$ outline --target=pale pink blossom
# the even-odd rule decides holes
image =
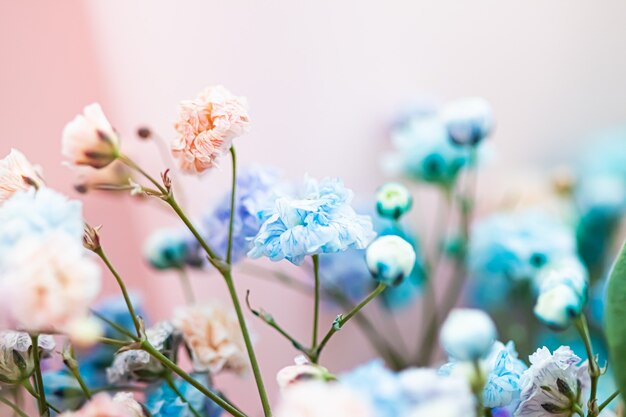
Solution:
[[[235,96],[222,86],[218,85],[206,88],[196,99],[181,102],[179,119],[174,126],[180,136],[171,143],[171,149],[174,157],[178,159],[180,167],[185,173],[200,173],[215,166],[219,157],[228,151],[234,138],[248,131],[249,117],[247,111],[247,99]]]
[[[279,387],[282,389],[292,386],[294,384],[307,381],[316,380],[326,381],[335,379],[333,375],[325,368],[311,363],[302,355],[295,358],[295,365],[288,366],[283,368],[277,373],[276,378]]]
[[[132,410],[134,409],[128,407],[120,401],[116,401],[107,394],[102,393],[95,396],[80,409],[76,411],[63,413],[58,417],[135,417],[139,416]],[[141,417],[143,414],[139,415]]]
[[[275,417],[373,417],[374,413],[368,400],[348,388],[336,383],[326,383],[318,381],[312,381],[296,384],[283,391],[281,399],[276,409]]]
[[[9,319],[11,326],[21,330],[40,331],[66,331],[87,315],[89,307],[98,295],[101,284],[100,269],[87,254],[80,241],[63,232],[59,231],[43,235],[25,237],[16,244],[7,258],[6,266],[0,285],[0,297],[4,311],[3,315]]]
[[[173,324],[182,334],[186,344],[191,349],[194,369],[198,371],[208,371],[215,374],[223,370],[232,371],[239,374],[243,374],[248,370],[249,364],[241,331],[235,313],[231,310],[218,303],[205,304],[178,308],[174,314]]]
[[[118,392],[113,398],[113,402],[125,408],[129,413],[129,417],[145,417],[145,415],[142,406],[135,400],[134,395],[130,392]]]
[[[19,191],[26,190],[32,187],[38,188],[45,185],[38,167],[33,166],[21,152],[15,149],[11,149],[10,153],[6,157],[0,161],[0,203],[9,199],[15,192]]]
[[[79,165],[87,165],[96,168],[103,168],[119,157],[119,139],[117,134],[104,114],[100,105],[96,103],[88,105],[84,109],[83,114],[79,114],[70,122],[65,126],[62,136],[62,153],[66,157],[74,164]]]

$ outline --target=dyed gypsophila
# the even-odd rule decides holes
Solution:
[[[13,384],[18,383],[31,376],[34,370],[34,366],[31,337],[27,333],[11,331],[0,331],[0,382],[8,384]],[[52,336],[43,335],[38,338],[38,347],[40,351],[40,356],[46,357],[50,355],[55,347],[55,342]]]
[[[175,391],[168,383],[164,382],[150,389],[147,396],[145,405],[147,409],[153,417],[197,417],[196,413],[203,417],[217,417],[222,415],[223,411],[219,406],[205,396],[188,382],[178,379],[174,381]],[[213,389],[208,382],[208,376],[205,374],[192,374],[191,376],[197,381],[209,389]],[[182,399],[176,392],[177,390],[185,400]]]
[[[471,361],[480,359],[486,356],[490,351],[496,339],[496,330],[495,325],[489,316],[482,311],[473,309],[453,309],[442,325],[440,339],[443,347],[452,360],[467,361]]]
[[[319,182],[311,177],[306,177],[300,191],[294,195],[278,197],[273,207],[263,214],[264,222],[253,241],[253,246],[248,255],[253,258],[267,257],[274,262],[285,259],[297,265],[301,264],[306,256],[324,253],[337,253],[351,248],[362,249],[375,237],[370,216],[358,215],[350,205],[353,196],[352,191],[346,189],[340,180],[328,178]]]
[[[137,381],[153,381],[158,379],[163,373],[165,369],[161,363],[144,350],[138,350],[132,349],[117,354],[112,364],[107,370],[107,378],[110,383],[115,384]],[[167,322],[160,322],[146,330],[146,336],[150,344],[156,349],[167,357],[171,358],[175,358],[181,339],[180,335],[171,323]]]

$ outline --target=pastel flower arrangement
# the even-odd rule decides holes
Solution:
[[[626,180],[624,166],[615,162],[616,170],[598,170],[576,182],[556,183],[555,192],[576,215],[554,216],[542,207],[477,216],[475,185],[483,144],[495,129],[491,105],[483,98],[468,98],[409,115],[392,128],[393,152],[383,164],[404,179],[434,186],[447,206],[435,244],[429,246],[413,228],[407,214],[419,203],[408,184],[399,178],[381,185],[366,210],[353,205],[353,192],[337,177],[289,182],[271,168],[238,169],[234,141],[250,129],[247,101],[220,86],[206,88],[196,99],[183,101],[170,150],[178,165],[153,176],[125,152],[122,140],[98,104],[88,105],[62,132],[62,153],[84,176],[77,192],[123,192],[136,199],[152,199],[167,207],[180,225],[156,230],[147,238],[142,254],[155,271],[177,271],[187,300],[167,319],[151,324],[137,295],[128,293],[123,276],[106,254],[107,241],[84,219],[81,203],[50,189],[41,170],[14,148],[0,163],[0,369],[0,402],[19,417],[29,416],[22,397],[32,398],[40,416],[83,417],[217,417],[221,415],[279,417],[540,417],[555,416],[606,417],[623,415],[621,400],[626,374],[619,361],[626,348],[623,302],[626,298],[626,249],[617,258],[608,283],[610,291],[602,291],[613,255],[609,249],[617,231],[597,237],[593,231],[611,229],[626,211],[623,196],[605,197],[587,182],[596,177],[614,191]],[[242,299],[235,276],[242,267],[312,296],[311,342],[299,340],[266,310],[253,308],[248,297]],[[176,174],[200,175],[220,165],[229,154],[232,168],[231,189],[201,217],[191,217],[177,200]],[[277,331],[297,352],[296,365],[285,364],[276,376],[279,398],[269,398],[262,358],[257,357],[250,324],[253,318]],[[344,373],[323,366],[323,354],[345,326],[354,324],[360,328],[379,357]],[[222,393],[214,376],[229,372],[255,381],[259,405],[253,410],[242,410],[238,396]],[[207,300],[195,291],[187,272],[217,271],[227,289],[230,300]],[[390,322],[372,321],[367,312],[376,302],[391,314],[415,314],[412,304],[421,305],[410,334],[389,334]],[[310,275],[306,281],[286,270],[258,266],[258,258],[300,266]],[[103,279],[114,279],[121,294],[97,303]],[[321,308],[342,310],[331,323],[322,324]],[[154,137],[147,127],[137,132],[145,141]],[[417,346],[409,346],[402,336],[418,338]],[[607,370],[607,363],[617,363],[612,379]],[[549,339],[550,348],[536,341]],[[115,166],[115,175],[102,172]]]

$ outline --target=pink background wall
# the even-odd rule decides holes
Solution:
[[[85,104],[98,100],[123,136],[126,148],[155,173],[163,166],[154,148],[138,142],[132,134],[138,125],[148,124],[165,137],[172,137],[177,101],[193,96],[206,85],[220,83],[249,98],[253,120],[251,133],[237,142],[241,164],[277,165],[290,177],[340,175],[357,193],[370,194],[383,179],[377,162],[381,150],[386,148],[385,131],[397,112],[418,96],[426,95],[444,100],[465,95],[483,95],[493,103],[499,126],[493,142],[498,155],[491,169],[521,167],[547,168],[568,158],[583,144],[585,132],[626,120],[626,82],[625,28],[626,4],[619,0],[592,2],[565,0],[504,2],[500,0],[378,1],[188,1],[122,0],[42,2],[0,0],[0,154],[16,146],[43,166],[49,184],[71,194],[72,173],[60,164],[59,144],[62,127]],[[155,318],[167,317],[175,300],[183,299],[174,276],[153,273],[143,265],[138,246],[151,228],[175,222],[159,206],[102,196],[89,196],[85,199],[88,221],[105,224],[104,237],[112,258],[134,288],[143,290],[148,308]],[[252,289],[254,303],[267,309],[296,334],[308,338],[309,299],[239,273],[238,289]],[[295,353],[281,338],[251,318],[259,336],[259,351],[272,393],[274,372],[290,362]],[[358,332],[348,327],[333,342],[325,363],[333,370],[342,370],[372,355]],[[229,173],[227,169],[185,182],[191,212],[198,212],[225,191]],[[224,376],[223,383],[232,398],[247,398],[247,408],[256,403],[252,382]],[[205,297],[225,297],[224,285],[215,274],[194,277],[194,284]],[[431,198],[418,199],[416,210],[429,214]],[[419,324],[417,316],[406,316],[402,324],[413,331]],[[334,313],[326,312],[322,322],[330,323]],[[116,291],[111,279],[107,278],[107,291]]]

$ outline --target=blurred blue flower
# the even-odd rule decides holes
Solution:
[[[188,253],[190,249],[186,238],[187,234],[181,230],[173,229],[158,229],[152,233],[144,243],[143,253],[145,258],[153,268],[161,270],[170,269],[179,269],[184,268],[189,257]]]
[[[9,255],[10,250],[19,240],[25,236],[36,234],[41,234],[52,231],[62,231],[80,241],[82,240],[84,223],[82,215],[82,204],[78,201],[69,199],[63,195],[51,189],[43,187],[37,191],[32,189],[28,191],[16,193],[0,207],[0,261]]]
[[[222,408],[206,397],[192,385],[185,381],[178,379],[174,381],[176,388],[186,400],[188,404],[184,402],[170,386],[166,382],[162,382],[147,393],[145,405],[153,417],[195,417],[189,406],[193,407],[202,417],[219,417],[222,413]],[[203,374],[194,374],[193,377],[208,388],[212,388],[207,383],[207,376]]]
[[[254,167],[242,170],[238,175],[236,181],[235,204],[235,212],[233,224],[232,258],[235,262],[245,257],[246,253],[251,249],[251,241],[257,234],[262,224],[261,213],[272,204],[270,200],[273,194],[273,188],[279,179],[276,171],[266,168]],[[203,234],[208,244],[220,257],[225,258],[227,249],[230,215],[231,195],[230,190],[217,205],[203,217],[202,222]]]
[[[277,198],[272,208],[263,213],[264,222],[253,241],[253,245],[248,255],[253,258],[267,257],[273,261],[286,259],[297,265],[301,264],[306,256],[324,253],[332,253],[341,252],[351,248],[362,249],[375,237],[370,216],[358,215],[350,205],[352,198],[352,192],[344,187],[343,183],[338,179],[327,178],[320,181],[306,177],[301,191],[295,196],[285,196]]]
[[[526,364],[518,358],[513,342],[509,342],[505,345],[497,340],[493,346],[484,363],[485,369],[487,373],[487,379],[485,387],[483,391],[483,401],[485,406],[491,408],[501,408],[514,409],[519,401],[520,391],[521,393],[520,380],[521,376],[527,368]],[[457,362],[449,362],[440,369],[440,373],[445,375],[453,373]]]
[[[61,411],[72,410],[76,409],[86,400],[83,392],[75,377],[70,372],[65,369],[45,371],[42,374],[44,385],[44,390],[47,401],[53,406]]]
[[[472,229],[468,258],[468,267],[471,280],[471,297],[476,304],[485,308],[498,307],[507,304],[507,296],[512,289],[533,279],[538,271],[549,263],[562,258],[575,256],[576,251],[574,235],[570,228],[545,213],[535,210],[513,213],[497,213],[477,222]]]
[[[611,248],[612,240],[620,218],[626,213],[626,128],[622,127],[602,132],[593,138],[593,145],[586,151],[578,169],[578,179],[574,191],[574,197],[580,216],[577,231],[578,246],[580,254],[583,259],[590,268],[597,268],[601,270],[606,257]]]
[[[452,187],[459,173],[464,166],[468,165],[471,159],[468,151],[453,144],[450,140],[446,124],[435,112],[422,112],[422,113],[409,117],[393,129],[391,136],[392,144],[395,150],[383,160],[384,168],[392,174],[401,174],[411,179],[435,184],[448,188]]]
[[[440,335],[440,341],[443,348],[449,356],[451,360],[464,361],[471,361],[485,358],[491,351],[497,336],[497,331],[494,323],[490,316],[481,310],[461,308],[455,308],[448,315],[441,328]]]
[[[467,97],[447,103],[442,110],[442,117],[444,121],[451,141],[458,145],[476,145],[488,136],[492,132],[494,125],[492,110],[490,104],[484,99],[480,97]]]
[[[350,249],[344,252],[332,254],[320,254],[320,279],[323,287],[329,290],[337,290],[350,301],[355,304],[360,301],[373,290],[376,284],[367,267],[365,260],[365,250]],[[405,228],[400,229],[397,223],[385,220],[373,215],[374,227],[379,236],[398,235],[412,244],[417,255],[414,267],[410,275],[403,280],[398,286],[386,288],[378,298],[384,307],[390,310],[396,310],[410,305],[421,292],[424,278],[424,266],[419,244],[415,238],[405,232]]]

